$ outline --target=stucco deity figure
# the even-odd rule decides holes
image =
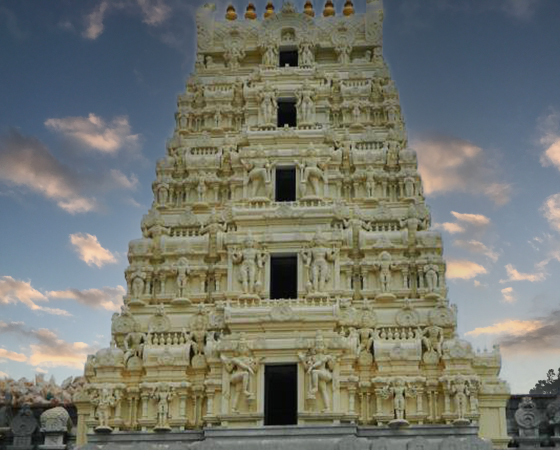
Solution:
[[[143,296],[145,288],[145,281],[146,273],[139,269],[135,271],[130,275],[131,289],[131,294],[133,299],[139,299]]]
[[[388,292],[391,290],[392,280],[392,271],[396,269],[397,265],[392,262],[391,256],[388,252],[384,251],[380,254],[378,263],[374,264],[374,268],[379,272],[379,283],[381,292]]]
[[[146,343],[146,334],[140,331],[140,323],[135,322],[133,327],[133,331],[127,334],[124,340],[125,353],[124,356],[125,364],[132,357],[137,357],[142,359],[143,355],[144,344]]]
[[[152,397],[156,399],[157,403],[157,422],[156,429],[170,429],[169,423],[170,413],[169,402],[174,398],[175,394],[173,387],[171,387],[166,383],[159,383],[154,389],[152,393]]]
[[[197,179],[196,192],[197,190],[198,202],[201,203],[205,203],[205,199],[207,191],[207,178],[204,174],[200,174]]]
[[[246,53],[244,49],[238,44],[234,43],[224,54],[224,58],[226,62],[226,67],[233,69],[239,68],[241,60],[245,58]]]
[[[407,171],[403,180],[404,186],[404,196],[407,198],[413,198],[415,193],[415,189],[416,181],[411,171]]]
[[[265,83],[263,90],[259,93],[258,97],[260,105],[259,111],[260,109],[261,124],[267,126],[275,126],[277,105],[276,93],[275,89],[271,88],[269,84]]]
[[[427,353],[431,352],[435,352],[440,358],[442,355],[442,346],[444,338],[443,331],[440,327],[436,326],[428,326],[423,330],[422,335],[422,344],[424,348]]]
[[[300,44],[299,49],[299,65],[302,67],[312,67],[315,62],[315,58],[313,50],[313,44],[305,41]]]
[[[226,232],[228,226],[224,223],[220,222],[220,219],[214,209],[209,217],[207,222],[205,225],[201,225],[200,234],[203,235],[208,234],[209,244],[209,255],[215,255],[217,251],[218,243],[218,233],[222,232]]]
[[[434,292],[438,288],[439,270],[439,266],[432,261],[431,257],[428,261],[428,264],[424,265],[423,270],[426,282],[426,286],[429,292]]]
[[[455,411],[458,420],[464,420],[467,413],[467,409],[469,404],[470,391],[468,382],[463,376],[459,375],[453,380],[451,387],[451,393],[454,397],[455,407]]]
[[[364,353],[372,353],[374,336],[374,330],[370,328],[362,328],[358,330],[359,338],[359,354]]]
[[[297,163],[298,167],[301,171],[301,181],[303,188],[303,196],[321,197],[322,193],[320,189],[321,183],[324,183],[325,179],[324,170],[325,165],[315,156],[316,154],[313,149],[309,149],[304,163]]]
[[[407,424],[406,415],[406,397],[413,397],[415,394],[402,377],[397,377],[386,386],[380,392],[381,397],[387,399],[392,399],[394,419],[389,423],[390,427],[393,423],[401,426]]]
[[[250,194],[250,198],[268,197],[268,187],[270,184],[270,178],[271,164],[265,159],[254,159],[249,162],[241,161],[247,172],[246,182],[250,187],[251,191]]]
[[[296,105],[298,113],[298,117],[301,124],[312,124],[315,119],[315,110],[314,95],[313,91],[310,87],[308,81],[306,80],[302,89],[296,93],[297,101]]]
[[[367,169],[365,176],[365,183],[366,193],[367,197],[371,198],[375,196],[376,181],[375,176],[373,169],[369,168]]]
[[[251,235],[248,235],[243,242],[243,247],[239,250],[234,251],[232,254],[232,259],[235,264],[240,264],[239,280],[242,284],[243,292],[245,294],[255,294],[259,291],[261,284],[259,279],[260,271],[264,267],[265,253],[257,248],[255,240]]]
[[[264,50],[262,59],[262,63],[264,67],[270,68],[277,67],[279,62],[278,44],[273,40],[272,40],[263,45]]]
[[[168,202],[169,196],[169,184],[164,180],[162,180],[162,181],[156,184],[155,183],[155,187],[157,198],[157,202],[159,206],[166,206]]]
[[[308,269],[309,279],[307,287],[309,291],[316,293],[321,293],[325,291],[326,285],[330,277],[329,263],[335,260],[336,251],[328,247],[328,242],[320,232],[317,232],[310,244],[309,248],[302,251],[302,255],[304,264]]]
[[[342,65],[345,65],[350,64],[351,60],[350,61],[350,56],[352,52],[352,45],[351,45],[347,43],[341,43],[335,47],[335,51],[338,57],[338,63]]]
[[[328,384],[332,382],[333,378],[333,373],[335,362],[334,358],[326,353],[326,347],[320,335],[316,340],[315,348],[311,350],[310,355],[299,354],[299,357],[303,364],[305,372],[309,378],[308,395],[308,399],[315,399],[318,392],[323,400],[324,411],[330,411],[330,398],[328,390]]]
[[[188,261],[186,257],[181,257],[177,262],[174,267],[174,269],[177,275],[176,278],[176,283],[177,287],[176,296],[179,298],[185,298],[187,289],[189,269],[188,265]]]
[[[96,406],[96,416],[98,420],[98,425],[95,430],[110,430],[112,429],[109,424],[109,420],[111,415],[111,409],[116,404],[116,399],[111,388],[107,387],[103,387],[100,391],[97,391],[96,396],[92,399],[92,403]]]
[[[253,385],[253,380],[255,377],[260,363],[259,359],[255,358],[252,354],[246,342],[242,341],[239,344],[237,354],[232,358],[228,358],[222,355],[222,360],[225,366],[226,371],[230,373],[229,382],[233,390],[233,396],[231,406],[232,413],[238,411],[240,406],[242,395],[248,401],[254,400]]]

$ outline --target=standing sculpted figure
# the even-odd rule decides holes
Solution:
[[[256,244],[254,239],[250,234],[244,239],[242,250],[237,250],[232,253],[232,259],[235,264],[240,264],[240,273],[239,280],[242,284],[244,294],[255,294],[259,289],[261,284],[258,278],[260,271],[264,265],[264,261],[266,256],[264,252],[256,248]]]
[[[335,260],[336,251],[328,247],[328,242],[320,232],[317,232],[312,240],[309,248],[302,251],[302,255],[304,264],[308,269],[309,277],[308,290],[317,293],[324,292],[325,288],[330,276],[329,263]]]
[[[323,170],[325,166],[315,155],[317,155],[313,149],[309,149],[304,163],[297,163],[298,168],[301,170],[301,181],[303,188],[303,196],[321,196],[320,187],[320,183],[325,181],[324,171]]]
[[[302,42],[299,47],[299,51],[300,65],[302,67],[312,67],[315,61],[313,50],[313,44],[309,42]]]
[[[146,274],[139,268],[130,275],[131,283],[131,294],[134,299],[139,299],[144,293],[145,285],[145,281]]]
[[[380,260],[378,264],[374,264],[374,268],[379,271],[379,280],[381,292],[389,292],[391,288],[392,280],[392,276],[391,272],[397,268],[396,264],[393,264],[391,260],[391,255],[385,251],[381,253],[379,258]]]
[[[469,402],[470,391],[469,387],[468,382],[462,375],[458,375],[455,379],[453,383],[451,388],[451,392],[454,396],[455,404],[455,411],[458,416],[458,420],[464,420],[467,413],[467,409]]]
[[[267,42],[267,44],[263,46],[264,48],[262,63],[265,67],[270,68],[278,66],[279,60],[278,45],[273,41]]]
[[[91,401],[96,407],[96,415],[99,423],[96,429],[104,429],[111,430],[109,423],[111,408],[116,404],[116,399],[111,388],[107,387],[103,387],[100,392],[98,390],[96,397]]]
[[[270,87],[267,81],[262,91],[259,93],[258,97],[260,104],[261,123],[266,126],[272,126],[274,125],[277,107],[276,91]]]
[[[431,258],[428,260],[428,264],[424,265],[423,269],[425,277],[426,282],[426,286],[429,292],[434,292],[438,286],[438,282],[439,266],[433,263],[433,261]]]
[[[404,424],[408,423],[405,418],[406,412],[406,397],[413,397],[416,395],[407,384],[403,378],[397,377],[380,391],[380,395],[386,399],[392,398],[394,418],[389,424],[391,426],[391,422],[399,424]]]
[[[330,399],[328,389],[328,383],[332,382],[335,359],[330,355],[326,354],[326,348],[321,336],[316,337],[315,349],[312,350],[308,356],[300,353],[299,357],[304,366],[305,372],[309,376],[308,398],[315,399],[318,391],[323,399],[324,411],[330,411]]]
[[[238,348],[237,355],[232,358],[227,358],[223,354],[221,358],[225,366],[227,372],[231,373],[229,381],[234,389],[234,394],[232,400],[232,412],[238,411],[243,393],[247,401],[251,401],[255,398],[252,389],[252,380],[256,375],[260,361],[251,355],[251,351],[246,343],[241,341]]]
[[[297,101],[296,108],[297,106],[298,116],[301,120],[301,124],[310,124],[314,122],[315,116],[315,108],[313,91],[310,87],[308,81],[306,80],[302,89],[296,93]]]
[[[251,189],[250,198],[257,198],[262,190],[262,195],[260,196],[268,197],[268,191],[267,187],[270,183],[270,176],[271,164],[265,159],[255,159],[250,162],[241,161],[247,172],[246,182],[251,185]]]
[[[209,255],[215,255],[217,251],[218,245],[218,232],[226,232],[227,228],[226,224],[220,222],[220,219],[214,209],[209,217],[207,222],[205,225],[201,225],[200,232],[201,236],[202,235],[208,234],[209,238]]]
[[[157,422],[156,429],[170,429],[169,422],[170,415],[169,406],[169,402],[174,398],[175,394],[173,388],[166,383],[159,383],[152,393],[152,397],[154,397],[157,401]]]
[[[189,270],[188,265],[188,261],[186,257],[181,257],[177,262],[174,268],[177,274],[176,281],[177,289],[176,296],[180,298],[185,298],[186,294],[188,279]]]

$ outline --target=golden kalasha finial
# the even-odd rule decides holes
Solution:
[[[352,0],[347,0],[345,3],[343,10],[343,14],[346,16],[349,16],[354,14],[355,10],[354,11],[354,6]]]
[[[323,16],[326,17],[334,16],[335,14],[335,10],[334,5],[332,0],[327,0],[324,7]]]
[[[274,6],[272,2],[273,1],[269,1],[266,6],[265,12],[264,14],[264,18],[267,18],[273,15],[274,13]]]
[[[315,15],[313,4],[311,1],[312,0],[307,0],[304,6],[304,10],[303,12],[307,15],[311,17],[314,17]]]
[[[231,3],[227,8],[226,15],[226,19],[232,21],[237,19],[237,14],[235,9],[233,5]]]
[[[249,3],[246,10],[245,17],[245,18],[250,20],[254,20],[257,18],[256,9],[253,3]]]

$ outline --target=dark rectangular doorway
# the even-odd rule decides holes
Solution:
[[[289,364],[287,365],[265,365],[265,425],[297,425],[297,364]]]
[[[279,67],[285,67],[287,66],[292,67],[298,67],[298,50],[281,50],[279,56]]]
[[[287,99],[285,100],[278,100],[277,126],[280,127],[288,126],[289,127],[297,127],[297,118],[296,101],[291,99]]]
[[[275,176],[275,200],[280,202],[291,201],[296,201],[296,172],[295,167],[281,167],[276,169]]]
[[[284,254],[276,255],[272,254],[270,261],[270,299],[293,299],[297,298],[297,255]]]

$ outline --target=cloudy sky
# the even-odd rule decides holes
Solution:
[[[206,0],[98,0],[42,2],[25,0],[0,3],[0,212],[0,376],[32,378],[36,372],[53,374],[58,380],[81,373],[86,354],[109,344],[111,315],[121,304],[128,241],[140,237],[140,219],[149,207],[156,159],[164,154],[165,142],[172,134],[176,99],[194,65],[194,10]],[[560,54],[559,1],[548,0],[387,0],[383,50],[398,86],[412,146],[418,151],[425,189],[435,225],[443,233],[451,300],[459,306],[459,333],[482,349],[501,342],[504,377],[516,392],[527,392],[548,369],[560,367]],[[366,0],[355,0],[357,9],[363,12]],[[235,0],[238,11],[244,10],[245,0]],[[257,0],[257,11],[262,14],[265,0]],[[217,11],[225,12],[223,0]],[[336,0],[339,12],[344,2]]]

